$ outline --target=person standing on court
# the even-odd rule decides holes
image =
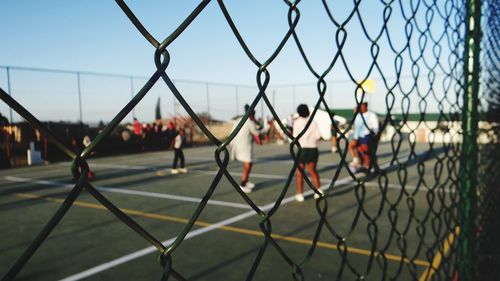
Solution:
[[[310,125],[302,136],[298,139],[301,149],[298,156],[299,166],[305,171],[307,169],[311,177],[313,184],[319,193],[323,194],[320,188],[320,179],[316,168],[319,155],[317,143],[321,136],[317,123],[313,119]],[[297,112],[299,116],[293,123],[293,136],[296,138],[304,129],[309,119],[310,112],[306,104],[302,104],[297,107]],[[295,198],[299,202],[304,202],[303,189],[304,181],[302,173],[297,168],[296,175],[297,192]],[[315,193],[313,198],[318,199],[319,195]]]
[[[334,119],[335,115],[334,111],[330,113],[333,122],[331,126],[331,135],[332,133],[331,142],[331,152],[334,153],[338,151],[338,145],[337,134],[338,122]],[[333,124],[334,123],[336,124]]]
[[[142,137],[142,126],[140,122],[139,122],[137,118],[134,117],[133,120],[133,130],[135,135],[141,137]]]
[[[361,171],[367,173],[374,172],[372,165],[372,152],[375,141],[374,135],[378,133],[379,127],[378,118],[376,114],[368,110],[368,102],[363,102],[360,106],[360,111],[355,118],[354,123],[353,136],[348,148],[353,159],[348,168],[354,173]]]
[[[185,143],[185,136],[184,129],[180,128],[178,131],[177,135],[175,136],[173,145],[174,149],[174,156],[173,165],[171,171],[172,174],[185,173],[188,171],[185,167],[185,160],[184,156],[183,151],[182,149]],[[179,169],[177,168],[179,160],[180,160],[180,167]]]
[[[255,186],[255,184],[249,181],[249,175],[252,167],[253,155],[253,139],[260,145],[262,144],[260,137],[260,132],[257,126],[255,118],[255,111],[250,109],[248,103],[244,108],[245,112],[249,112],[249,117],[230,144],[231,148],[231,159],[239,161],[243,163],[243,170],[241,178],[240,187],[244,193],[250,193]],[[236,120],[232,130],[234,130],[242,119],[242,117]]]

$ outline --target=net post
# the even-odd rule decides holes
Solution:
[[[463,140],[461,153],[460,166],[460,224],[461,228],[459,242],[459,280],[464,281],[471,281],[475,280],[476,241],[476,229],[477,195],[476,191],[477,183],[477,175],[478,147],[477,143],[478,123],[478,104],[479,82],[479,63],[481,28],[481,9],[480,0],[466,0],[466,27],[464,57],[464,89],[462,119]]]

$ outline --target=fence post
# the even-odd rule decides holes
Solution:
[[[134,83],[133,79],[134,80],[133,76],[130,76],[130,87],[131,95],[131,99],[133,99],[135,93],[134,90]],[[132,116],[134,120],[136,116],[135,115],[135,106],[132,110]]]
[[[236,94],[236,109],[235,116],[238,116],[239,114],[239,89],[238,85],[235,86]]]
[[[209,83],[204,84],[206,85],[206,89],[207,103],[207,117],[208,121],[207,122],[209,127],[211,123],[210,108],[210,104],[209,87]]]
[[[7,87],[9,95],[12,96],[11,85],[10,73],[10,69],[7,65],[6,69],[7,77]],[[12,124],[13,122],[13,114],[12,109],[9,105],[9,110],[10,118],[9,123]]]
[[[80,125],[84,124],[83,123],[82,105],[81,92],[80,74],[80,72],[77,72],[77,79],[78,95],[79,113],[79,117]]]
[[[460,163],[460,225],[461,229],[460,233],[459,256],[459,279],[462,281],[471,281],[475,280],[476,256],[476,219],[477,197],[476,191],[477,185],[477,175],[478,147],[477,143],[478,121],[478,106],[479,76],[480,72],[479,63],[481,28],[481,9],[480,0],[466,0],[466,27],[464,57],[464,90],[462,120],[463,139]]]

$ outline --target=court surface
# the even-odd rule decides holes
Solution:
[[[404,280],[419,279],[438,254],[429,251],[435,244],[436,235],[443,237],[448,235],[444,229],[435,230],[430,219],[426,218],[430,209],[437,210],[455,197],[455,191],[447,189],[433,190],[438,185],[447,185],[451,178],[445,173],[436,173],[434,166],[447,166],[441,159],[447,150],[436,144],[431,152],[428,144],[418,144],[413,151],[403,144],[395,158],[390,143],[380,143],[378,150],[378,163],[387,176],[370,178],[360,184],[347,173],[345,167],[339,167],[340,156],[329,151],[329,143],[323,142],[320,147],[318,169],[324,189],[328,188],[335,173],[339,171],[335,184],[328,192],[326,218],[331,228],[323,227],[311,258],[306,261],[303,271],[306,280],[353,280],[357,278],[355,272],[365,276],[366,281],[399,276]],[[157,250],[113,215],[88,193],[84,191],[50,236],[42,245],[18,276],[20,280],[159,280],[162,273]],[[189,174],[173,175],[169,173],[173,156],[173,151],[156,152],[89,159],[90,166],[97,178],[91,183],[107,198],[165,245],[169,245],[182,230],[210,186],[218,170],[214,157],[214,145],[184,149]],[[259,224],[262,218],[245,202],[226,178],[222,178],[192,230],[173,255],[173,268],[189,280],[245,280],[265,239]],[[70,162],[34,167],[25,167],[0,171],[0,276],[4,275],[55,212],[74,184],[71,178]],[[300,265],[306,258],[320,220],[316,203],[309,188],[304,203],[295,202],[295,183],[293,179],[280,206],[271,217],[272,236],[289,258]],[[293,166],[287,145],[266,144],[255,148],[255,161],[250,178],[257,188],[247,196],[266,213],[273,207]],[[292,280],[292,268],[272,245],[268,245],[253,280]],[[242,167],[240,163],[231,160],[228,169],[238,183]],[[444,198],[430,202],[429,197]],[[416,230],[426,228],[425,234]]]

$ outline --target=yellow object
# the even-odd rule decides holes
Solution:
[[[366,92],[372,94],[376,91],[375,90],[376,85],[374,80],[372,79],[367,79],[362,82],[361,83],[361,88]]]

